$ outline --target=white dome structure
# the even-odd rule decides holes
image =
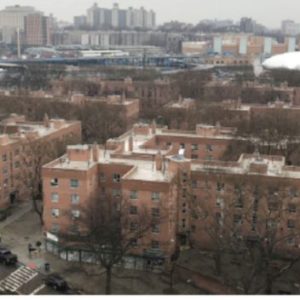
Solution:
[[[262,65],[265,69],[281,69],[296,70],[300,70],[300,52],[288,52],[290,53],[286,53],[273,56],[270,58],[265,60]]]

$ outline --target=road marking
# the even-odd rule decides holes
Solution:
[[[39,274],[35,271],[30,269],[24,266],[22,266],[16,270],[4,279],[0,281],[0,291],[4,291],[7,290],[12,292],[16,292],[20,287],[26,284],[36,276]]]
[[[30,295],[35,295],[36,294],[44,288],[47,286],[44,284],[42,284],[42,285],[35,289]]]

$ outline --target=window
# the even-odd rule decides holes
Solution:
[[[198,144],[192,144],[192,147],[191,145],[192,150],[198,150]]]
[[[106,190],[105,187],[101,187],[101,194],[104,195],[106,194]]]
[[[53,223],[50,230],[52,233],[58,233],[60,230],[60,225],[56,223]]]
[[[7,168],[3,168],[2,172],[3,170],[3,174],[7,174],[8,173],[8,169]]]
[[[276,229],[277,227],[277,223],[278,225],[277,221],[273,220],[268,220],[267,223],[267,228],[272,229]]]
[[[192,188],[197,188],[197,180],[192,180],[191,184],[192,186]]]
[[[53,208],[55,209],[51,209],[51,213],[52,217],[56,217],[55,218],[59,217],[60,212],[59,209]]]
[[[73,210],[71,211],[72,219],[78,219],[80,216],[80,211],[78,210]]]
[[[167,142],[166,145],[168,147],[169,147],[173,144],[171,142]]]
[[[151,200],[152,199],[154,201],[159,201],[160,199],[160,193],[158,192],[152,192]]]
[[[289,189],[289,193],[290,197],[298,197],[299,195],[299,191],[294,187],[292,187]]]
[[[71,179],[70,182],[70,187],[75,188],[79,187],[79,183],[78,179]]]
[[[57,193],[52,193],[51,195],[51,199],[52,203],[58,203],[59,199],[59,194]]]
[[[138,224],[135,222],[131,222],[130,225],[130,231],[133,232],[137,230],[138,228]]]
[[[296,211],[296,205],[294,204],[288,204],[288,209],[289,213],[295,213]]]
[[[235,206],[237,208],[243,208],[243,195],[241,187],[238,185],[236,185],[234,190],[235,190],[236,197]]]
[[[15,169],[16,168],[19,168],[20,166],[20,162],[18,161],[17,160],[14,164]]]
[[[293,220],[288,220],[287,222],[287,226],[290,230],[291,229],[295,228],[295,221]]]
[[[102,171],[100,174],[100,182],[105,182],[106,180],[105,175]]]
[[[234,224],[240,224],[238,225],[242,224],[242,219],[241,215],[234,215],[234,221],[233,219]]]
[[[182,172],[182,182],[185,183],[187,182],[188,174],[186,172]]]
[[[80,196],[76,194],[72,194],[71,197],[71,204],[79,204],[80,200]]]
[[[221,198],[217,197],[216,202],[216,204],[217,206],[222,208],[224,203],[224,200]]]
[[[78,224],[73,224],[69,226],[69,230],[70,234],[79,234],[79,228]]]
[[[180,143],[180,147],[181,149],[185,149],[185,144],[184,143]]]
[[[270,198],[272,199],[268,199],[268,207],[270,211],[277,211],[279,208],[279,202],[274,198]]]
[[[117,189],[112,189],[112,196],[115,197],[120,197],[121,195],[121,190]]]
[[[51,183],[50,181],[51,186],[58,186],[58,179],[56,178],[51,179]]]
[[[138,242],[137,239],[133,238],[131,239],[130,240],[130,244],[133,245],[131,246],[136,248],[138,246]]]
[[[130,206],[129,210],[130,214],[136,215],[138,212],[137,206]]]
[[[296,246],[295,238],[288,238],[287,243],[289,246]]]
[[[225,187],[225,184],[223,183],[217,182],[217,191],[219,192],[223,192]]]
[[[186,198],[187,192],[186,188],[185,190],[184,188],[182,191],[182,197],[185,198]]]
[[[19,155],[20,150],[19,149],[18,147],[17,149],[15,149],[14,153],[16,154],[14,155]]]
[[[130,191],[130,199],[134,200],[138,198],[138,194],[136,190],[132,190],[134,191]]]
[[[151,248],[154,249],[159,249],[160,247],[160,245],[158,241],[152,240],[151,243]]]
[[[159,233],[160,232],[160,228],[159,224],[153,224],[152,227],[152,233]]]
[[[3,154],[2,157],[2,161],[5,161],[3,162],[7,161],[7,154]]]
[[[213,150],[213,146],[209,144],[206,145],[206,150],[210,152],[214,151]]]
[[[113,182],[120,182],[121,177],[120,174],[114,173],[113,176]]]
[[[186,219],[182,219],[182,227],[185,228],[186,226]]]
[[[198,159],[200,157],[196,154],[191,154],[191,159]]]
[[[160,209],[158,208],[152,208],[151,212],[152,210],[152,217],[156,217],[154,218],[160,217]]]

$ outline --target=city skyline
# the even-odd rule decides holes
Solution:
[[[290,19],[298,22],[297,7],[300,6],[296,0],[287,0],[289,1],[279,0],[275,1],[267,0],[260,1],[256,0],[244,3],[241,8],[240,1],[234,0],[227,0],[226,2],[219,0],[215,0],[209,3],[203,0],[180,0],[166,1],[152,0],[150,4],[145,0],[125,0],[121,1],[103,0],[99,1],[91,0],[80,0],[76,1],[76,6],[70,5],[72,0],[66,0],[62,1],[54,0],[49,3],[36,0],[20,0],[13,3],[11,0],[2,0],[0,9],[4,9],[6,6],[17,5],[27,5],[34,6],[37,10],[41,10],[47,14],[52,14],[60,20],[65,21],[72,22],[74,16],[85,14],[88,8],[92,6],[95,2],[101,7],[111,8],[114,2],[118,2],[121,8],[127,8],[131,6],[136,7],[144,6],[148,10],[154,10],[157,14],[157,25],[173,20],[177,20],[183,22],[196,23],[204,19],[230,19],[237,21],[242,17],[246,16],[254,19],[258,22],[272,28],[279,28],[283,19]],[[272,14],[265,13],[268,9],[272,10]]]

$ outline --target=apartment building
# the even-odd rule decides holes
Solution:
[[[281,156],[269,156],[261,155],[256,151],[253,155],[244,154],[235,162],[191,162],[191,187],[193,198],[196,204],[202,202],[200,210],[207,213],[206,217],[190,219],[190,238],[193,242],[202,244],[204,248],[212,248],[216,243],[217,234],[222,234],[230,238],[234,235],[238,238],[245,238],[250,242],[261,241],[265,243],[271,243],[276,251],[286,254],[292,254],[299,253],[299,237],[297,233],[300,225],[298,221],[299,207],[299,167],[285,165],[285,158]]]
[[[33,45],[37,46],[50,45],[52,44],[51,19],[48,17],[44,16],[40,13],[33,13],[35,14],[30,14],[25,17],[25,41],[27,45]]]
[[[102,98],[103,96],[107,97],[110,95],[123,95],[130,99],[140,99],[140,112],[154,108],[154,109],[162,107],[179,96],[178,88],[168,79],[157,79],[150,81],[134,81],[129,77],[122,80],[105,80],[97,78],[89,79],[93,82],[97,83],[101,88],[98,90]],[[52,91],[55,96],[60,96],[65,95],[68,91],[72,91],[73,87],[71,86],[72,82],[68,82],[68,80],[52,81]]]
[[[66,251],[63,244],[59,242],[59,232],[79,230],[76,218],[71,220],[64,212],[68,211],[79,217],[81,208],[86,206],[90,197],[95,193],[104,194],[113,199],[130,199],[130,214],[134,215],[143,207],[147,207],[153,216],[166,216],[163,221],[144,237],[130,253],[135,256],[128,258],[132,267],[143,268],[154,261],[167,262],[177,247],[176,239],[178,230],[178,218],[181,212],[178,201],[178,170],[187,170],[184,172],[191,173],[187,167],[191,158],[195,159],[200,158],[210,160],[220,157],[232,137],[233,130],[229,128],[213,127],[198,124],[196,131],[187,132],[173,131],[166,128],[158,128],[154,123],[150,125],[144,124],[137,124],[129,131],[120,137],[108,140],[104,148],[97,145],[81,145],[68,147],[67,154],[43,167],[44,207],[44,215],[47,250],[58,254],[68,260],[78,259],[86,257],[86,253]]]
[[[127,9],[121,9],[117,3],[114,3],[112,9],[102,8],[95,3],[92,7],[87,10],[87,24],[95,29],[111,29],[109,28],[118,29],[124,29],[128,28],[132,29],[137,28],[146,28],[150,29],[155,27],[156,23],[156,15],[154,11],[148,11],[142,7],[140,9],[136,9],[131,7]]]
[[[44,218],[47,250],[69,261],[92,261],[86,250],[67,248],[59,234],[67,232],[80,234],[79,220],[82,213],[81,209],[86,206],[91,195],[95,193],[104,195],[116,202],[129,201],[128,217],[135,216],[145,206],[152,216],[159,219],[159,223],[137,242],[124,261],[127,268],[145,269],[150,265],[160,268],[168,261],[178,245],[185,246],[196,243],[206,250],[215,247],[215,240],[207,231],[217,227],[218,234],[222,233],[222,237],[235,235],[248,239],[253,242],[267,236],[272,228],[272,239],[277,238],[278,246],[277,250],[292,253],[299,251],[299,238],[296,233],[300,225],[298,221],[299,205],[300,171],[299,167],[285,165],[285,159],[280,156],[261,156],[257,150],[254,154],[243,154],[236,162],[226,162],[218,160],[226,139],[233,132],[227,128],[207,127],[199,124],[195,133],[184,133],[158,128],[154,123],[150,125],[136,124],[130,131],[118,138],[108,140],[105,147],[95,145],[83,145],[69,146],[66,155],[47,164],[43,168],[44,204]],[[207,152],[215,152],[214,159],[205,157]],[[198,157],[192,157],[191,151],[198,151]]]
[[[46,143],[55,147],[55,143],[60,141],[62,146],[66,143],[77,143],[81,141],[81,123],[77,121],[68,121],[57,119],[49,119],[46,115],[44,122],[32,122],[26,121],[24,116],[12,114],[7,118],[2,120],[0,126],[1,130],[0,141],[1,156],[0,163],[1,172],[0,177],[1,186],[0,193],[0,208],[4,209],[19,201],[24,201],[28,200],[28,188],[20,177],[25,176],[24,168],[28,166],[25,162],[38,153],[33,153],[31,146],[34,143]],[[49,156],[48,161],[55,158],[55,151]]]
[[[79,105],[83,105],[89,103],[93,103],[101,105],[105,105],[107,107],[112,109],[112,110],[116,109],[122,120],[126,121],[126,122],[130,127],[137,121],[138,121],[140,109],[140,100],[133,98],[127,98],[124,93],[121,95],[110,95],[106,97],[88,97],[81,94],[74,94],[69,97],[68,102]]]

